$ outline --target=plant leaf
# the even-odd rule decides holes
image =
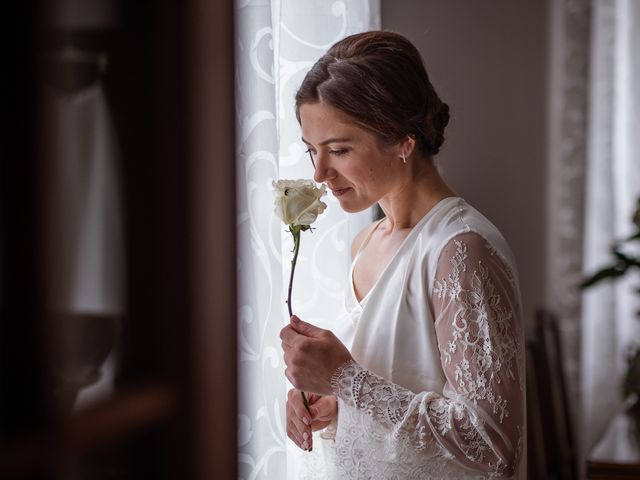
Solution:
[[[628,268],[628,264],[621,268],[617,265],[614,266],[606,267],[600,270],[580,283],[580,288],[583,289],[587,288],[605,279],[614,279],[621,276],[625,274]]]
[[[627,264],[631,263],[632,259],[620,251],[614,248],[612,251],[613,255],[621,261]]]
[[[640,229],[638,232],[631,236],[626,239],[625,241],[630,241],[638,239],[640,239]]]

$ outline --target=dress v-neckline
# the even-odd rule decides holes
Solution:
[[[350,272],[350,291],[357,307],[361,310],[364,308],[366,302],[397,258],[409,240],[422,225],[445,201],[455,199],[460,201],[461,197],[455,196],[450,197],[446,197],[437,202],[412,228],[402,242],[399,247],[385,267],[381,271],[375,282],[366,294],[359,300],[356,293],[354,279],[354,273],[356,264],[359,259],[361,254],[368,244],[373,234],[386,218],[381,219],[367,235],[367,236],[359,248],[353,261]]]
[[[360,246],[352,263],[350,275],[351,292],[355,301],[358,306],[363,307],[366,300],[375,287],[379,280],[386,267],[384,268],[376,281],[365,295],[359,300],[356,292],[354,278],[354,273],[356,264],[360,257],[364,249],[368,244],[373,234],[378,228],[385,219],[387,217],[380,219],[367,235],[364,241]]]

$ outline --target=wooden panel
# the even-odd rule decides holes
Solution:
[[[120,393],[103,404],[94,407],[72,417],[59,429],[52,432],[29,436],[9,443],[0,444],[0,479],[20,474],[54,471],[69,463],[74,463],[82,456],[100,449],[103,450],[129,438],[137,433],[169,419],[175,409],[175,400],[173,392],[162,386],[147,386]]]
[[[191,292],[193,321],[190,340],[192,356],[194,415],[192,419],[194,431],[196,478],[204,480],[216,478],[237,478],[237,426],[236,345],[237,340],[236,265],[235,149],[234,74],[234,21],[233,16],[234,2],[213,2],[209,0],[193,0],[189,16],[191,63],[189,72],[190,110],[190,144],[193,152],[189,175],[190,209]]]
[[[594,479],[640,479],[640,430],[634,418],[621,411],[610,422],[604,435],[596,444],[587,457],[587,478]]]
[[[40,118],[37,99],[38,69],[37,23],[40,19],[38,2],[19,2],[6,16],[12,20],[2,32],[10,37],[2,45],[11,95],[2,111],[2,162],[0,166],[0,260],[1,264],[0,395],[0,477],[5,478],[237,478],[236,455],[236,318],[234,72],[233,2],[144,0],[119,3],[119,26],[111,32],[47,32],[47,38],[96,37],[109,40],[109,65],[103,82],[122,150],[127,254],[127,312],[122,321],[123,356],[119,358],[114,396],[89,411],[69,415],[69,409],[58,409],[49,380],[56,367],[51,352],[73,354],[52,333],[57,321],[43,313],[42,270],[40,243],[40,205],[48,178],[40,154],[46,149],[37,131],[51,126]]]
[[[3,26],[0,47],[4,64],[2,104],[0,111],[0,350],[0,441],[5,441],[15,435],[35,432],[48,426],[45,363],[42,346],[43,334],[40,311],[41,297],[39,264],[38,167],[38,151],[37,66],[36,62],[37,36],[35,17],[39,10],[36,2],[27,1],[4,5],[3,18],[12,19]]]

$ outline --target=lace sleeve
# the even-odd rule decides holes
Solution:
[[[495,477],[509,477],[517,473],[525,432],[524,363],[519,299],[513,275],[496,251],[478,234],[472,232],[458,235],[448,242],[439,258],[432,300],[442,368],[447,380],[442,395],[432,392],[415,393],[382,378],[352,362],[344,365],[335,372],[332,382],[336,396],[348,405],[362,411],[388,430],[396,441],[402,441],[427,455],[443,456],[468,469]]]

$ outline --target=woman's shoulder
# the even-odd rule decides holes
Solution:
[[[382,220],[376,220],[370,224],[365,227],[357,233],[352,242],[351,249],[351,258],[354,259],[360,249],[367,240],[369,236],[381,221]]]
[[[506,263],[515,267],[515,259],[512,251],[505,238],[494,223],[463,199],[459,197],[440,210],[429,225],[425,225],[420,233],[426,248],[430,263],[436,263],[445,247],[455,245],[456,241],[464,243],[466,248],[470,250],[486,250],[502,257]]]
[[[493,244],[495,239],[500,244],[504,240],[499,230],[490,220],[460,197],[451,197],[440,203],[428,220],[422,224],[419,234],[422,238],[429,238],[432,248],[447,243],[454,236],[465,233],[474,232]]]

